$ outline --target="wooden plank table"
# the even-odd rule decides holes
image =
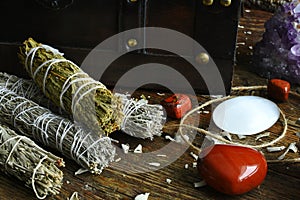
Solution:
[[[78,192],[80,199],[92,200],[101,199],[132,199],[139,194],[149,192],[150,194],[149,199],[183,199],[187,200],[198,199],[300,199],[300,163],[277,163],[269,164],[266,178],[260,187],[240,196],[230,196],[222,194],[207,186],[200,188],[195,188],[193,183],[202,181],[196,169],[192,167],[193,159],[190,155],[191,151],[196,152],[194,149],[190,148],[173,163],[159,170],[145,173],[132,173],[108,167],[98,176],[87,173],[75,176],[74,173],[80,168],[73,160],[65,159],[66,167],[62,169],[64,173],[64,181],[60,195],[48,197],[47,199],[55,199],[59,200],[66,199],[71,196],[73,192]],[[251,53],[253,45],[260,40],[264,29],[262,24],[273,14],[262,11],[256,10],[246,10],[243,17],[241,18],[238,38],[237,57],[237,65],[235,69],[233,85],[249,85],[266,84],[266,80],[249,71],[251,64]],[[0,199],[36,199],[32,191],[15,179],[0,173]],[[294,135],[295,131],[300,131],[300,127],[295,125],[294,121],[300,117],[300,110],[298,106],[300,102],[300,97],[291,97],[290,101],[279,105],[285,112],[289,120],[289,125],[287,136],[279,143],[286,145],[293,141],[299,141]],[[123,133],[116,133],[111,136],[123,143],[128,143],[133,148],[142,143],[144,152],[150,152],[169,143],[164,137],[155,137],[153,141],[137,139],[127,136]],[[144,91],[140,91],[135,94],[138,95],[143,94],[151,97],[150,101],[158,104],[163,97],[154,92]],[[169,121],[166,126],[164,135],[168,134],[172,135],[175,129],[173,128],[168,128],[168,124],[176,123],[179,121]],[[209,122],[210,114],[206,114],[200,120],[204,127]],[[280,124],[276,124],[274,130],[280,132],[281,128]],[[195,145],[200,145],[200,136],[194,141]],[[199,95],[198,100],[204,102],[206,98]],[[173,180],[169,185],[166,181],[166,179]],[[189,165],[189,169],[185,169],[185,164]],[[299,157],[299,153],[292,156]],[[270,157],[276,157],[277,155],[270,155]],[[296,85],[292,89],[297,90]]]

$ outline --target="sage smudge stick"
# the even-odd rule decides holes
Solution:
[[[0,170],[6,174],[13,176],[25,183],[26,187],[32,188],[35,194],[38,199],[43,199],[50,195],[54,195],[59,194],[62,183],[63,177],[63,173],[58,167],[64,166],[63,159],[56,156],[51,153],[46,151],[40,147],[27,137],[16,134],[13,130],[4,125],[0,124]]]
[[[24,65],[27,72],[47,97],[53,101],[55,105],[62,107],[65,111],[72,115],[75,120],[96,132],[110,134],[110,133],[120,129],[120,125],[123,117],[122,110],[122,105],[119,99],[114,96],[111,91],[106,88],[103,84],[93,79],[87,74],[82,71],[75,63],[64,58],[62,53],[47,45],[39,44],[29,37],[20,48],[19,57],[21,61]]]
[[[163,107],[158,104],[149,104],[147,100],[143,99],[137,100],[131,99],[129,95],[117,93],[115,95],[119,97],[122,101],[123,105],[124,118],[121,124],[121,130],[130,135],[134,137],[143,138],[143,139],[148,138],[152,139],[154,135],[160,136],[161,134],[163,125],[166,119],[163,111]]]
[[[46,95],[57,105],[65,109],[68,113],[73,115],[74,119],[80,119],[85,126],[89,128],[99,125],[107,135],[115,130],[119,129],[132,136],[140,138],[153,138],[154,134],[160,136],[166,117],[164,114],[162,105],[156,104],[149,104],[148,101],[143,99],[137,100],[131,98],[127,95],[117,93],[113,94],[101,83],[92,79],[71,61],[65,59],[59,51],[46,45],[40,44],[29,38],[20,48],[19,56],[22,63],[33,79]],[[103,104],[103,99],[107,99],[106,103]],[[96,114],[96,119],[91,115]],[[99,131],[96,127],[94,130]],[[21,87],[16,85],[13,87]],[[82,98],[83,95],[87,98]],[[93,90],[94,87],[98,89]],[[103,105],[105,105],[103,110]]]
[[[40,142],[46,146],[56,149],[66,156],[73,159],[80,165],[93,173],[100,174],[105,166],[106,168],[114,159],[116,149],[111,143],[111,139],[106,136],[100,136],[93,132],[89,132],[82,128],[82,127],[75,124],[70,120],[54,114],[49,110],[40,106],[34,102],[18,95],[4,87],[0,87],[0,121],[8,124],[12,126],[21,133]]]
[[[46,97],[32,80],[31,80],[20,78],[14,75],[9,74],[4,72],[0,72],[0,87],[4,87],[8,89],[21,96],[31,100],[40,105],[49,109],[56,114],[72,119],[72,116],[65,112],[62,108],[55,105],[50,99]]]

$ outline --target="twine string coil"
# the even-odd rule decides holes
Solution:
[[[203,150],[202,149],[196,146],[190,141],[185,137],[184,138],[183,128],[186,128],[196,130],[197,132],[213,138],[226,144],[243,146],[246,147],[257,149],[259,149],[271,146],[283,139],[286,135],[286,134],[288,127],[288,121],[282,109],[278,108],[280,113],[280,119],[282,123],[283,128],[282,131],[279,136],[275,138],[270,141],[257,145],[253,145],[245,144],[224,139],[222,136],[213,133],[205,129],[186,124],[185,123],[188,117],[207,106],[211,105],[211,104],[220,102],[237,96],[225,96],[219,98],[210,100],[199,106],[189,111],[181,120],[179,125],[177,125],[181,138],[194,149],[199,153]],[[232,91],[237,92],[248,90],[263,90],[267,89],[267,86],[263,85],[264,86],[250,86],[234,87],[233,86]],[[268,162],[273,163],[286,161],[287,162],[300,162],[300,158],[294,158],[296,159],[276,160],[267,160]],[[290,94],[300,97],[298,93],[294,92],[290,92]]]

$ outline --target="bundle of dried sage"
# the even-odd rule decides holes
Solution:
[[[70,118],[71,120],[72,116],[68,114],[64,111],[64,110],[57,106],[49,99],[44,95],[33,81],[17,77],[18,76],[8,74],[4,72],[0,72],[0,87],[4,87],[8,89],[21,96],[31,100],[40,105],[49,109],[56,114],[58,114],[64,117]]]
[[[130,135],[136,137],[146,139],[144,138],[148,138],[152,139],[154,135],[160,136],[162,131],[163,125],[166,120],[166,117],[163,111],[163,107],[158,104],[149,104],[147,100],[143,99],[137,100],[132,99],[127,95],[116,93],[115,95],[121,98],[123,104],[123,108],[124,118],[121,124],[121,130]]]
[[[165,122],[166,118],[163,111],[163,107],[158,104],[149,104],[147,100],[143,99],[137,100],[131,98],[127,95],[117,93],[114,95],[121,99],[123,105],[123,109],[124,117],[121,124],[121,130],[130,135],[134,137],[143,138],[150,138],[152,139],[154,135],[160,135],[162,131],[163,123]],[[73,118],[72,117],[55,105],[43,94],[32,80],[23,79],[16,76],[1,72],[0,73],[0,87],[4,87],[12,91],[21,96],[31,100],[43,106],[48,108],[52,111],[65,117]]]
[[[56,105],[61,107],[68,113],[73,115],[74,120],[91,129],[102,134],[103,130],[107,134],[120,129],[120,125],[123,117],[122,108],[122,104],[119,99],[114,96],[111,91],[106,88],[103,84],[93,79],[87,74],[82,71],[76,64],[64,58],[62,53],[47,45],[40,44],[30,38],[20,47],[20,51],[18,55],[21,61],[25,66],[28,73],[47,97],[53,101]]]
[[[15,177],[24,182],[26,186],[32,188],[35,194],[38,199],[43,199],[50,195],[54,195],[59,194],[62,185],[63,173],[58,167],[65,166],[62,158],[57,157],[51,153],[44,150],[37,145],[30,139],[24,136],[17,135],[13,130],[4,125],[0,124],[0,170],[5,173]]]
[[[151,105],[145,100],[134,100],[125,95],[119,94],[113,94],[101,83],[91,78],[85,73],[74,63],[64,58],[62,53],[55,49],[47,45],[37,43],[32,38],[28,38],[20,48],[19,57],[22,63],[31,77],[47,97],[53,101],[55,105],[59,106],[73,116],[74,120],[79,122],[93,131],[101,132],[102,129],[107,135],[116,130],[121,129],[131,136],[142,138],[151,138],[155,135],[160,135],[166,118],[163,111],[163,107],[159,104]]]
[[[106,136],[100,136],[92,132],[88,132],[68,119],[62,117],[54,114],[49,110],[40,106],[34,102],[18,95],[4,87],[0,87],[0,120],[14,127],[23,134],[36,140],[51,148],[59,150],[64,155],[75,160],[79,164],[93,173],[99,174],[108,164],[114,160],[115,152],[115,148],[111,143],[111,139]]]

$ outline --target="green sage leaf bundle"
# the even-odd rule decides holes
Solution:
[[[75,120],[81,123],[85,126],[101,134],[103,130],[107,134],[120,129],[120,125],[123,117],[122,110],[122,104],[119,99],[114,96],[111,91],[106,88],[103,84],[93,79],[87,74],[82,71],[76,64],[64,58],[62,53],[49,46],[38,43],[31,38],[28,38],[20,48],[19,57],[28,73],[45,95],[54,102],[54,104],[63,108],[67,112],[72,115]]]
[[[80,121],[85,126],[94,131],[101,132],[101,129],[107,134],[119,129],[134,137],[143,138],[153,138],[154,135],[161,135],[162,130],[166,117],[164,114],[162,106],[158,104],[150,105],[148,101],[143,99],[139,100],[132,99],[125,95],[116,93],[112,94],[102,83],[94,80],[85,73],[75,64],[71,61],[65,59],[59,51],[47,45],[37,43],[32,38],[28,38],[20,48],[19,56],[22,63],[29,74],[46,96],[52,100],[54,104],[64,109],[70,114],[72,114],[75,121]]]
[[[18,135],[11,129],[4,125],[0,124],[0,170],[6,174],[13,176],[24,182],[27,187],[32,188],[35,194],[38,199],[43,199],[50,195],[54,195],[59,194],[62,183],[63,177],[63,173],[58,167],[64,166],[63,159],[56,156],[51,153],[44,150],[27,137]]]
[[[4,87],[0,87],[0,121],[8,124],[12,126],[21,133],[40,142],[46,146],[56,149],[66,156],[75,160],[78,164],[92,172],[98,174],[102,172],[103,168],[108,166],[114,159],[116,149],[111,143],[111,139],[106,136],[100,136],[93,132],[89,132],[82,128],[82,127],[75,124],[70,120],[54,114],[49,110],[40,106],[34,102],[18,95]]]

